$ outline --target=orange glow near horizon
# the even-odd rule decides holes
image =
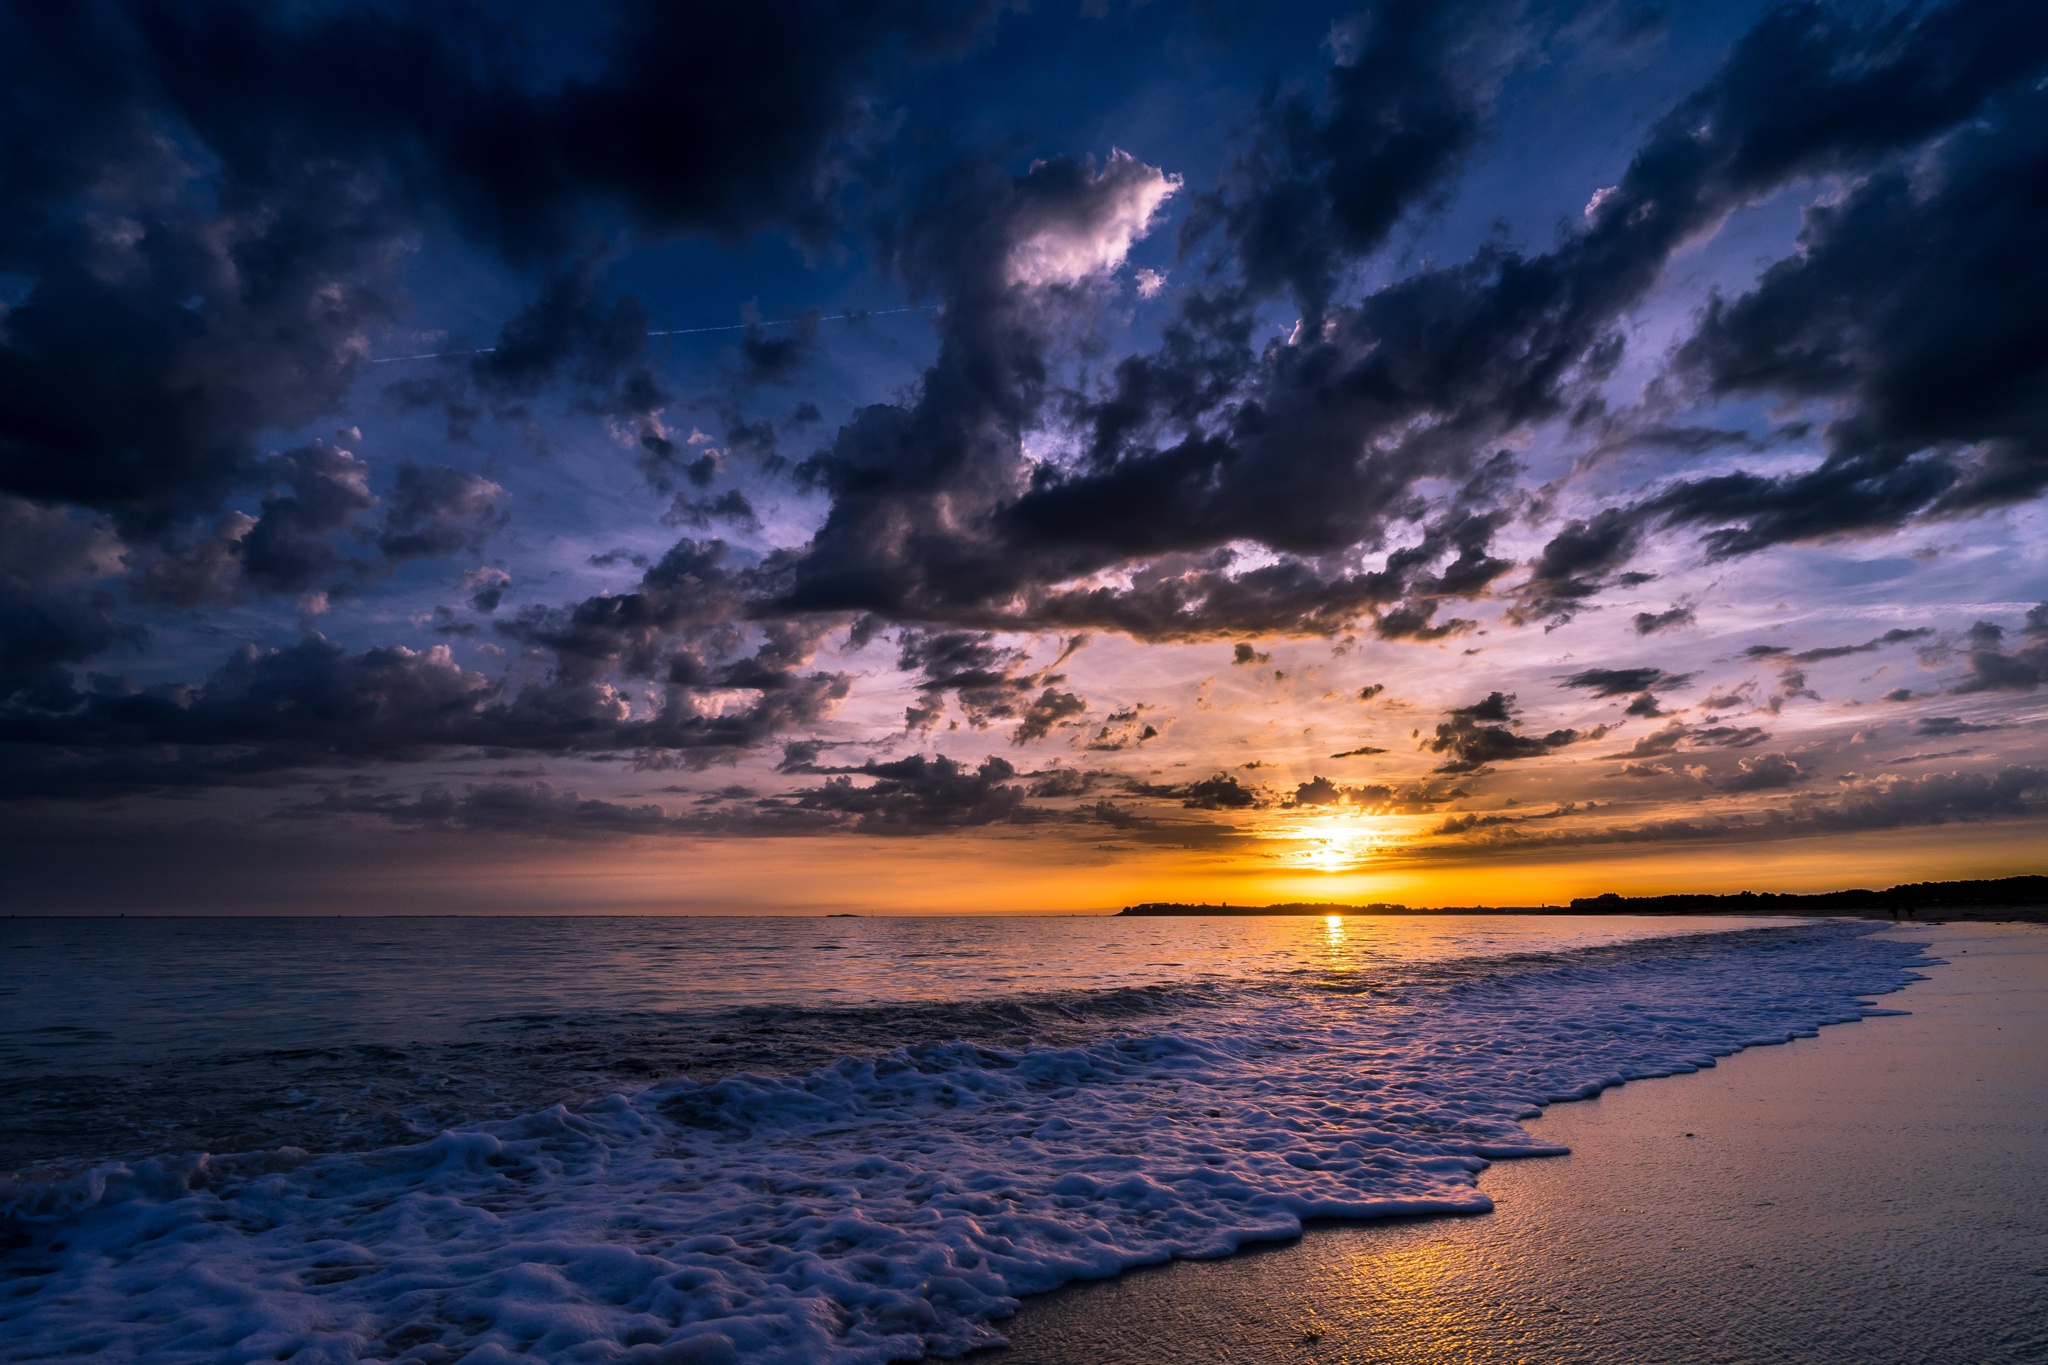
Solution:
[[[300,878],[301,901],[266,901],[275,912],[368,913],[893,914],[1102,913],[1145,900],[1254,905],[1299,900],[1354,904],[1384,901],[1419,907],[1556,905],[1607,890],[1636,896],[1674,892],[1811,891],[2042,871],[2035,826],[1985,825],[1682,848],[1577,850],[1541,857],[1449,858],[1388,836],[1396,817],[1380,817],[1369,856],[1350,862],[1365,846],[1349,846],[1341,867],[1305,860],[1300,842],[1252,841],[1220,850],[1177,847],[1107,849],[1065,840],[1048,849],[1046,835],[901,840],[837,838],[701,841],[685,845],[625,842],[595,846],[508,842],[481,871],[470,842],[421,838],[368,859],[340,845],[321,858],[322,876]],[[181,908],[169,901],[128,907],[144,913]]]

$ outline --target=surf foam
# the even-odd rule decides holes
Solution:
[[[1361,988],[1314,980],[1247,990],[1239,1001],[1075,1046],[925,1045],[841,1060],[806,1073],[682,1081],[369,1153],[316,1157],[295,1149],[107,1165],[61,1180],[17,1181],[0,1193],[0,1360],[357,1361],[883,1362],[993,1345],[1018,1296],[1175,1257],[1223,1255],[1250,1241],[1294,1236],[1305,1218],[1479,1212],[1492,1206],[1475,1181],[1490,1159],[1553,1153],[1519,1125],[1543,1106],[1635,1079],[1693,1071],[1743,1047],[1780,1042],[1877,1011],[1863,1001],[1911,981],[1917,950],[1857,925],[1830,924],[1650,943],[1443,971]]]

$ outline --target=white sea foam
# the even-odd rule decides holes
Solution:
[[[1638,1078],[1691,1071],[1731,1052],[1878,1012],[1861,1000],[1909,981],[1914,950],[1851,925],[1823,925],[1628,946],[1415,975],[1371,988],[1268,984],[1166,1021],[1175,1027],[1063,1047],[988,1048],[953,1042],[846,1059],[805,1074],[677,1083],[370,1153],[316,1157],[294,1150],[106,1166],[59,1181],[17,1181],[0,1199],[0,1359],[349,1362],[362,1360],[882,1362],[991,1344],[1018,1295],[1173,1257],[1214,1255],[1298,1231],[1303,1219],[1487,1210],[1475,1178],[1490,1158],[1547,1153],[1518,1124],[1544,1105]]]

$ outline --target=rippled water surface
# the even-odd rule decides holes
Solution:
[[[1240,920],[528,920],[8,923],[0,1117],[15,1173],[0,1182],[0,1362],[467,1361],[878,1365],[994,1344],[1021,1296],[1175,1257],[1205,1257],[1300,1233],[1304,1220],[1485,1212],[1478,1174],[1490,1161],[1558,1152],[1521,1126],[1545,1105],[1864,1018],[1922,962],[1915,947],[1851,922],[1349,917]]]
[[[681,918],[11,919],[0,921],[0,1172],[175,1150],[237,1150],[288,1143],[316,1150],[353,1149],[432,1135],[443,1128],[676,1077],[808,1067],[837,1056],[956,1036],[994,1042],[1073,1041],[1238,984],[1313,979],[1364,984],[1421,968],[1756,926],[1756,920],[1549,916],[1351,917],[1341,918]]]

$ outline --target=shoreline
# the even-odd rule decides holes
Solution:
[[[1527,1125],[1536,1137],[1573,1148],[1573,1156],[1497,1162],[1479,1179],[1496,1211],[1469,1217],[1310,1225],[1302,1237],[1211,1261],[1180,1261],[1033,1297],[1001,1328],[1013,1345],[973,1356],[992,1365],[1267,1361],[1622,1362],[1830,1359],[1997,1362],[2048,1355],[2040,1305],[2048,1299],[2048,958],[2048,932],[2029,924],[1915,923],[1881,931],[1930,945],[1926,978],[1877,1001],[1886,1014],[1780,1046],[1748,1048],[1695,1075],[1632,1083],[1588,1100],[1554,1105]]]

